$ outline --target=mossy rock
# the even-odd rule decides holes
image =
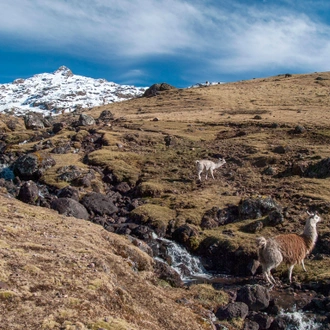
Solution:
[[[153,204],[145,204],[140,206],[135,209],[130,213],[130,217],[134,220],[144,224],[149,224],[156,229],[156,232],[164,236],[167,227],[170,221],[175,219],[176,215],[175,211],[171,209],[166,207]]]
[[[125,161],[127,163],[131,165],[133,164],[136,165],[142,163],[142,157],[139,155],[135,153],[131,152],[126,152],[114,151],[106,147],[99,150],[92,152],[88,155],[88,160],[91,165],[100,166],[108,166],[110,161],[119,160]]]
[[[140,173],[139,169],[138,169],[132,165],[127,164],[125,161],[121,160],[112,160],[114,161],[110,161],[107,167],[107,170],[111,172],[118,183],[123,182],[127,182],[134,187],[139,178]]]
[[[137,193],[139,196],[140,197],[153,197],[151,198],[161,197],[162,194],[164,190],[164,186],[160,183],[156,182],[148,181],[147,182],[143,182],[138,185],[137,188]]]
[[[72,138],[73,141],[77,141],[82,142],[84,139],[85,138],[90,134],[88,131],[84,130],[80,130],[77,134],[72,137]]]
[[[21,143],[30,139],[31,135],[26,133],[9,133],[11,134],[6,134],[4,138],[4,141],[9,144],[17,144]]]
[[[129,329],[134,330],[138,329],[134,327],[133,328],[132,324],[128,324],[125,320],[118,318],[115,319],[109,316],[109,317],[105,318],[107,319],[107,321],[101,320],[95,323],[89,325],[89,328],[93,330],[97,330],[101,329],[108,330],[125,330]]]

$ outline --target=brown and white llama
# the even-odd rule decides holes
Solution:
[[[215,179],[213,173],[214,170],[226,164],[226,162],[224,158],[219,158],[219,161],[216,163],[212,161],[208,160],[198,160],[196,161],[196,165],[198,177],[198,178],[201,182],[201,175],[204,169],[205,169],[206,173],[205,179],[207,180],[208,175],[208,171],[210,171],[212,178]]]
[[[321,219],[317,213],[311,213],[307,212],[309,217],[306,222],[303,233],[299,235],[297,234],[281,234],[268,239],[261,237],[257,238],[259,261],[262,267],[263,274],[268,282],[272,285],[276,284],[275,280],[270,271],[284,262],[288,265],[288,277],[291,284],[292,278],[292,270],[296,264],[301,264],[305,272],[306,270],[304,264],[305,257],[312,251],[317,239],[317,232],[316,225]]]

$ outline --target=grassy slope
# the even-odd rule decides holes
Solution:
[[[153,259],[141,251],[124,237],[108,233],[99,226],[86,221],[59,216],[56,212],[47,209],[29,206],[0,194],[0,233],[0,302],[0,329],[124,329],[208,329],[209,325],[207,320],[205,307],[221,305],[219,297],[226,298],[211,288],[207,288],[208,296],[202,294],[204,290],[192,289],[174,289],[157,281],[152,272]],[[176,301],[184,298],[188,299],[184,305]],[[202,299],[193,299],[200,295]]]
[[[266,78],[190,90],[174,90],[149,99],[142,98],[96,108],[87,112],[96,118],[104,108],[111,110],[117,119],[111,126],[95,127],[104,134],[109,146],[89,155],[93,163],[111,167],[119,177],[125,175],[124,161],[130,164],[127,180],[133,184],[138,177],[142,180],[141,191],[149,202],[175,210],[177,225],[187,222],[198,226],[204,212],[214,206],[225,207],[229,204],[237,204],[241,198],[258,195],[275,197],[282,206],[288,207],[291,217],[280,229],[266,228],[260,233],[266,236],[281,231],[298,231],[303,227],[304,211],[312,205],[327,205],[330,201],[329,179],[309,179],[296,176],[279,178],[263,175],[262,169],[254,164],[261,159],[271,163],[277,173],[286,169],[292,161],[302,160],[310,163],[329,156],[328,146],[330,131],[329,73],[317,73],[309,75],[295,75],[289,78],[283,76]],[[161,287],[152,274],[152,260],[134,247],[123,237],[113,235],[88,222],[60,216],[49,210],[32,207],[1,196],[0,281],[1,317],[0,328],[7,329],[9,324],[14,329],[43,327],[56,329],[60,326],[75,329],[87,327],[116,329],[113,318],[117,319],[118,329],[186,329],[188,323],[191,329],[207,328],[200,302],[193,301],[185,305],[174,301],[183,297],[197,297],[189,291]],[[197,183],[194,162],[198,158],[214,158],[221,155],[230,161],[215,173],[216,181]],[[329,258],[325,255],[323,260],[307,260],[308,275],[295,271],[302,279],[328,279]],[[237,233],[234,244],[245,244],[252,249],[254,236],[240,231],[242,222],[218,230],[204,231],[201,235],[223,236],[221,230],[230,229]],[[20,121],[17,130],[7,133],[13,150],[30,150],[34,143],[16,144],[34,132],[25,132]],[[73,163],[83,170],[82,155],[76,154],[71,157],[56,155],[57,166]],[[62,143],[74,134],[69,129],[51,138],[55,145]],[[56,181],[54,168],[45,173],[44,180],[62,187],[65,183]],[[325,213],[319,227],[321,235],[328,232],[329,216]],[[308,131],[301,135],[293,135],[289,132],[298,124],[304,125]],[[165,148],[164,136],[168,134],[175,136],[176,145]],[[290,151],[281,155],[273,152],[275,146],[285,146]],[[137,272],[132,265],[136,262],[141,265]],[[96,177],[96,186],[100,187],[103,183]],[[74,115],[65,115],[68,121]],[[278,128],[269,127],[277,122]],[[253,119],[257,115],[261,116],[261,120]],[[327,80],[315,80],[320,76]],[[100,324],[107,319],[108,325]],[[1,117],[5,123],[8,118]],[[245,135],[236,134],[243,131]]]

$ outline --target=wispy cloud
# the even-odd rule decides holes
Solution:
[[[21,43],[21,47],[39,47],[43,49],[51,49],[81,56],[120,61],[130,61],[138,63],[147,59],[164,56],[171,56],[181,61],[188,60],[197,64],[194,68],[202,67],[215,73],[230,72],[245,72],[262,69],[270,66],[279,68],[292,67],[316,70],[329,70],[328,59],[330,55],[330,28],[324,17],[318,16],[319,8],[330,6],[325,2],[318,1],[318,10],[313,11],[311,0],[290,0],[248,1],[243,4],[235,1],[199,0],[186,1],[182,0],[123,0],[119,1],[109,0],[12,0],[8,2],[2,0],[0,4],[0,35]],[[135,73],[145,74],[142,70]]]

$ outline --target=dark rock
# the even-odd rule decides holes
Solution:
[[[304,174],[305,177],[314,178],[325,178],[330,176],[330,158],[326,158],[315,164],[309,166],[306,170]]]
[[[57,169],[56,173],[58,174],[58,179],[62,181],[69,182],[70,182],[80,177],[82,174],[81,170],[76,166],[74,165],[67,165]]]
[[[252,313],[249,315],[249,319],[254,322],[258,324],[258,329],[268,329],[273,321],[273,317],[269,316],[267,313],[263,313],[259,312],[260,313]]]
[[[79,201],[79,194],[78,190],[72,187],[73,186],[68,186],[64,188],[63,188],[57,193],[57,197],[60,198],[69,198],[73,199],[77,201]]]
[[[267,221],[267,225],[270,226],[276,226],[280,224],[283,224],[284,220],[284,217],[282,211],[276,209],[272,211],[268,214]]]
[[[20,157],[14,162],[13,167],[13,173],[23,180],[38,180],[47,169],[55,165],[56,163],[55,161],[49,154],[36,152],[37,153],[31,153]]]
[[[58,211],[61,214],[68,216],[72,216],[81,219],[88,220],[89,216],[89,215],[85,207],[81,204],[75,200],[70,198],[65,197],[63,198],[54,199],[52,203],[51,204],[51,208]]]
[[[98,119],[100,121],[105,122],[103,123],[108,123],[110,121],[114,120],[114,116],[111,112],[110,110],[103,110],[100,115]]]
[[[38,198],[39,192],[39,190],[36,184],[32,181],[26,181],[28,182],[24,182],[20,188],[19,194],[18,194],[17,198],[22,201],[26,203],[33,204],[35,204]]]
[[[273,167],[269,166],[262,172],[262,173],[266,175],[270,175],[269,176],[275,175],[275,171]]]
[[[280,213],[282,213],[282,209],[271,197],[261,198],[263,197],[258,197],[256,198],[250,198],[243,200],[241,200],[238,207],[239,211],[239,216],[241,220],[250,219],[257,219],[263,216],[267,215],[271,212],[275,210],[279,212]]]
[[[85,114],[81,114],[78,121],[78,126],[90,126],[95,125],[95,121],[93,117],[89,115]]]
[[[164,140],[165,144],[167,147],[172,146],[176,144],[176,141],[174,137],[169,135],[168,135],[164,137]]]
[[[155,273],[158,277],[160,279],[164,280],[174,287],[183,287],[183,283],[181,279],[179,274],[167,264],[161,261],[157,260],[155,260],[155,264],[154,269],[155,267]]]
[[[264,227],[262,222],[260,221],[256,221],[247,225],[242,228],[245,232],[251,233],[255,233],[260,232],[263,228]]]
[[[259,324],[256,322],[249,319],[245,319],[244,325],[242,330],[259,330]]]
[[[159,92],[173,89],[177,89],[176,88],[166,83],[161,83],[159,84],[154,84],[151,86],[144,92],[143,97],[150,97],[155,96],[159,94]]]
[[[290,151],[290,147],[288,146],[278,146],[274,148],[273,151],[275,153],[280,154],[284,154]]]
[[[45,141],[41,141],[33,146],[33,150],[36,151],[52,148],[54,147],[54,146],[51,140],[47,140]]]
[[[128,184],[127,182],[121,182],[115,186],[115,190],[121,193],[121,194],[125,194],[129,192],[131,189],[131,188]]]
[[[179,227],[173,232],[172,237],[175,241],[181,244],[190,248],[190,243],[189,241],[191,237],[198,236],[198,230],[193,227],[187,224],[186,224]]]
[[[258,311],[266,309],[269,305],[270,298],[269,291],[268,289],[260,285],[247,285],[238,290],[237,295],[236,301],[239,302],[243,302],[248,305],[249,309],[252,311]]]
[[[297,125],[294,130],[294,133],[297,134],[301,134],[305,132],[306,131],[305,127],[304,127],[301,125]]]
[[[217,310],[215,314],[218,319],[221,320],[231,320],[236,318],[240,318],[244,320],[248,314],[249,310],[248,309],[248,305],[243,302],[234,302],[222,307],[221,307]]]
[[[61,131],[65,126],[66,128],[66,123],[62,122],[58,122],[60,123],[54,123],[53,126],[52,130],[54,134],[56,134]]]
[[[71,151],[71,147],[70,143],[67,143],[63,145],[60,145],[54,148],[51,152],[51,153],[58,154],[65,154],[70,152]]]
[[[81,202],[86,208],[89,212],[90,214],[99,215],[111,215],[117,212],[118,212],[118,208],[115,206],[108,196],[104,195],[100,193],[94,193],[94,192],[86,195],[82,198]]]
[[[26,129],[38,130],[41,129],[45,128],[44,120],[41,114],[34,113],[30,113],[24,116],[24,121]]]
[[[46,127],[50,127],[51,126],[48,120],[41,115],[43,114],[32,112],[22,117],[24,118],[24,122],[26,129],[38,130]]]
[[[88,172],[80,176],[79,177],[72,180],[72,184],[76,185],[77,186],[90,187],[92,183],[92,179],[93,181],[95,178],[95,171],[92,169],[91,168]]]
[[[217,208],[219,207],[214,207],[211,209],[206,211],[202,217],[201,226],[204,229],[210,229],[218,226],[223,225],[237,221],[239,217],[238,207],[235,205],[229,205],[227,208],[223,209]]]

